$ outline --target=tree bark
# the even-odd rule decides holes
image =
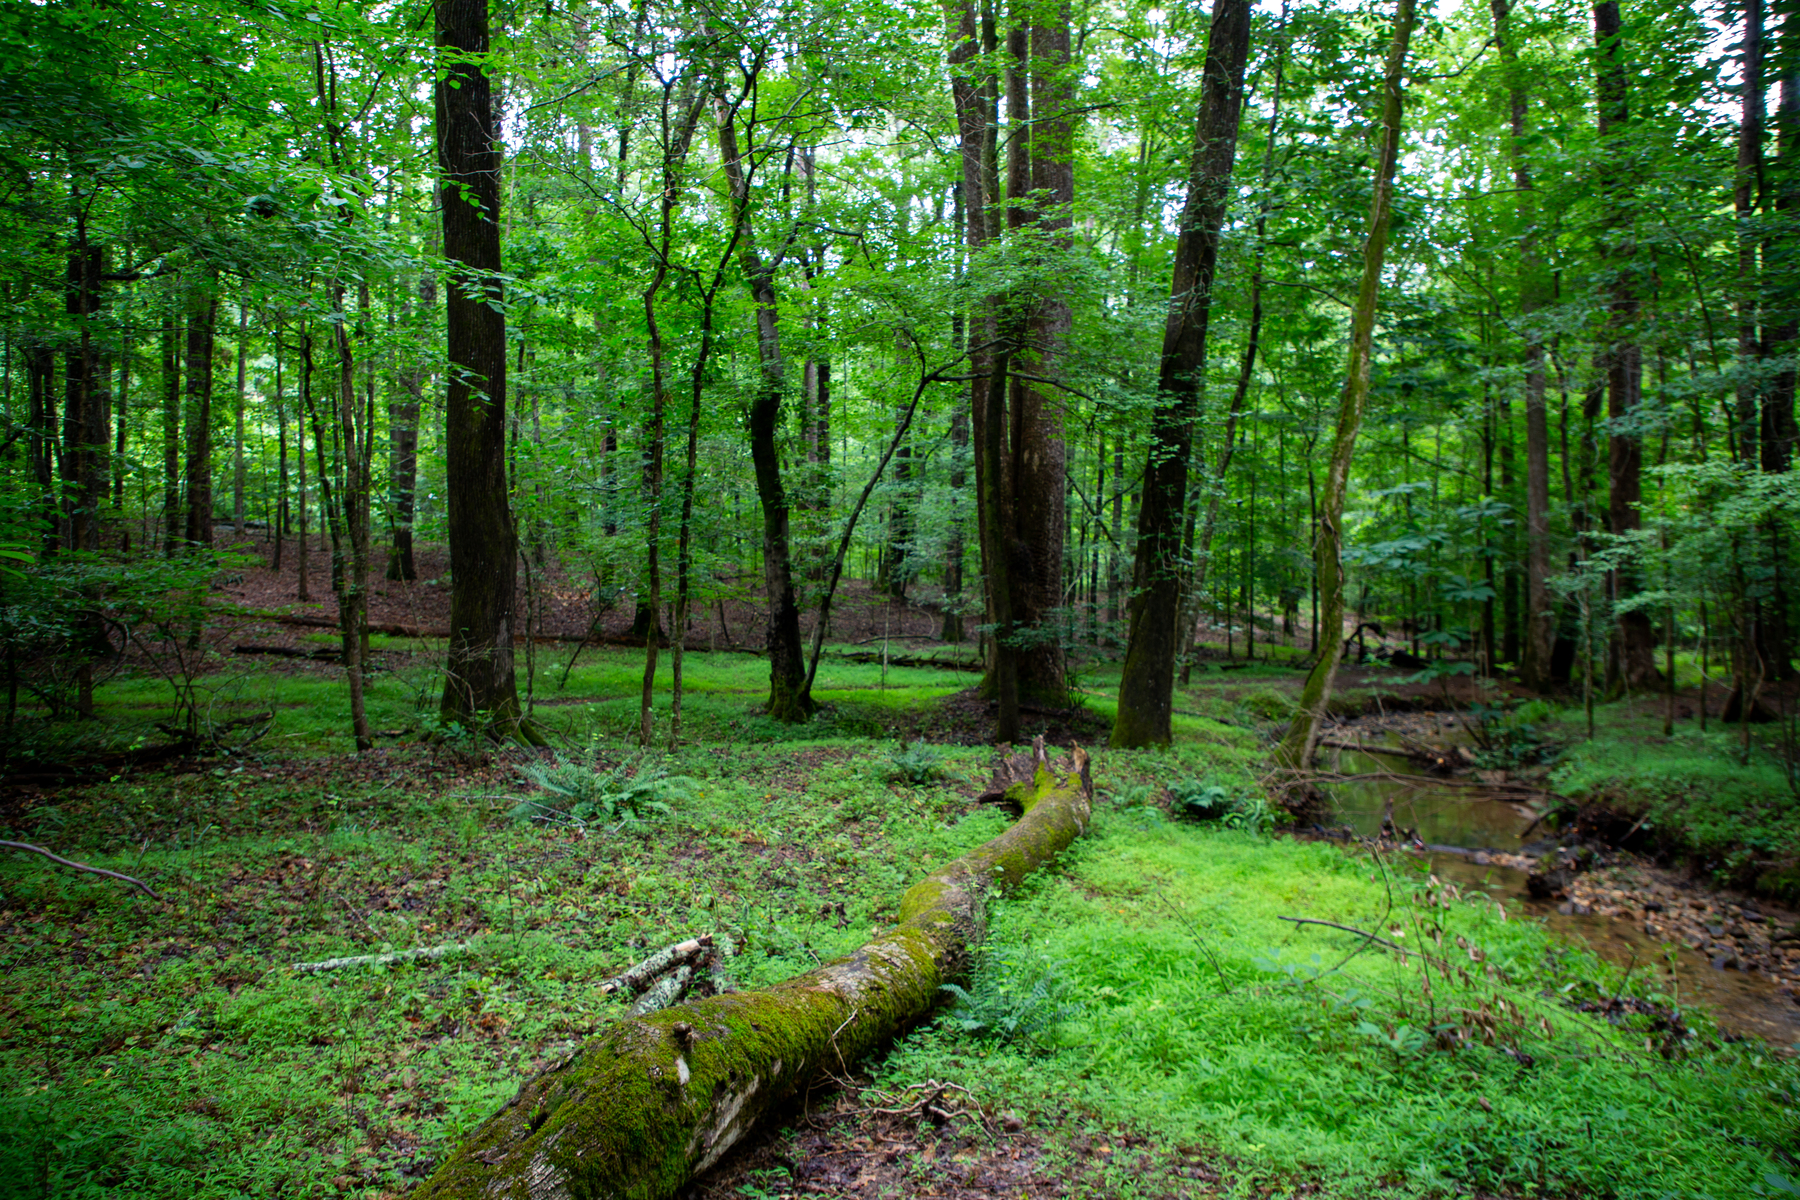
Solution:
[[[567,1060],[524,1084],[516,1098],[475,1132],[418,1191],[421,1200],[602,1196],[647,1200],[676,1196],[691,1178],[718,1162],[768,1112],[827,1073],[841,1072],[924,1017],[937,1003],[940,986],[963,971],[985,928],[985,894],[1010,890],[1071,843],[1088,827],[1092,793],[1086,755],[1080,750],[1052,767],[1039,740],[1006,794],[1026,811],[1003,835],[930,874],[905,893],[897,926],[856,952],[768,989],[717,995],[618,1023]]]
[[[1373,328],[1381,275],[1391,222],[1393,185],[1401,134],[1404,69],[1415,18],[1415,0],[1399,0],[1392,39],[1384,66],[1382,144],[1375,174],[1362,276],[1352,322],[1348,371],[1341,397],[1338,421],[1317,516],[1316,560],[1322,604],[1318,623],[1318,658],[1303,687],[1294,721],[1275,754],[1277,764],[1295,770],[1306,769],[1314,752],[1342,651],[1345,600],[1341,558],[1342,541],[1341,522],[1348,485],[1348,473],[1370,388]]]
[[[1067,455],[1063,437],[1064,397],[1055,385],[1066,340],[1072,330],[1072,310],[1059,285],[1051,285],[1032,309],[1012,364],[1010,404],[1015,638],[1025,641],[1018,649],[1018,686],[1021,700],[1060,706],[1067,702],[1064,589],[1067,512]],[[1074,190],[1070,0],[1031,0],[1029,34],[1029,119],[1014,132],[1015,143],[1027,143],[1029,203],[1019,191],[1008,194],[1012,207],[1040,236],[1048,276],[1071,249]]]
[[[983,569],[987,621],[991,625],[989,683],[998,705],[996,740],[1007,743],[1017,739],[1019,724],[1016,660],[1009,643],[1012,624],[1011,577],[1000,534],[1005,512],[1004,355],[998,355],[998,297],[985,296],[969,305],[969,409],[975,481],[977,538]],[[986,43],[991,50],[994,32],[992,19],[979,20],[972,0],[946,0],[948,61],[958,127],[965,242],[970,260],[977,260],[992,238],[998,193],[994,170],[997,135],[994,116],[998,84],[993,75],[977,76],[971,70]]]
[[[1213,7],[1185,204],[1178,235],[1169,314],[1166,324],[1139,515],[1128,641],[1111,744],[1117,749],[1169,744],[1183,566],[1183,529],[1187,506],[1189,460],[1204,387],[1211,299],[1221,231],[1228,210],[1250,37],[1250,0],[1217,0]]]
[[[444,56],[435,90],[436,130],[445,254],[456,266],[446,298],[448,378],[445,453],[448,528],[452,579],[451,641],[440,718],[501,735],[531,735],[519,708],[513,654],[513,614],[517,547],[509,500],[505,452],[506,406],[506,353],[499,231],[501,151],[490,80],[482,60],[489,48],[487,0],[435,0],[436,44]]]

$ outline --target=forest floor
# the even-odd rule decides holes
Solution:
[[[631,747],[642,653],[621,647],[544,643],[533,666],[538,719],[561,749],[551,758],[455,740],[424,743],[443,647],[431,636],[379,635],[369,702],[381,747],[350,754],[332,630],[247,615],[210,638],[219,653],[189,680],[215,719],[272,713],[261,740],[148,767],[0,780],[0,833],[145,879],[160,899],[19,854],[0,861],[0,1175],[48,1196],[401,1196],[530,1073],[621,1015],[594,983],[678,938],[713,930],[733,939],[740,985],[771,983],[862,944],[920,873],[998,832],[1006,818],[976,801],[992,716],[955,664],[912,667],[849,659],[862,639],[907,629],[929,657],[937,614],[852,595],[819,683],[820,718],[798,730],[758,715],[767,669],[756,656],[694,647],[681,751],[644,757]],[[1756,1044],[1719,1037],[1706,1014],[1549,935],[1517,905],[1443,883],[1379,844],[1336,846],[1269,837],[1258,771],[1299,687],[1298,648],[1274,647],[1268,664],[1208,656],[1179,695],[1172,752],[1097,755],[1099,798],[1092,835],[994,914],[988,948],[961,998],[884,1057],[816,1093],[689,1190],[694,1197],[1739,1195],[1792,1184],[1796,1065]],[[520,816],[533,763],[621,789],[635,771],[668,806],[549,826]],[[1334,712],[1427,735],[1443,687],[1375,667],[1345,672]],[[102,716],[119,739],[150,738],[173,693],[170,675],[131,661],[101,687]],[[1101,655],[1080,660],[1077,709],[1030,714],[1027,731],[1098,746],[1109,727],[1117,668]],[[1616,750],[1571,758],[1578,785],[1639,767],[1651,708],[1603,708]],[[448,615],[442,590],[423,582],[389,589],[371,618],[428,634]],[[463,947],[432,963],[301,973],[299,962],[428,946]],[[1212,787],[1231,798],[1231,828],[1171,819],[1172,797]],[[289,602],[292,579],[249,570],[235,598],[257,614]],[[1431,952],[1399,956],[1293,916],[1333,921]],[[573,588],[558,617],[577,636],[591,617]],[[320,659],[233,653],[263,639]],[[666,657],[657,695],[659,740],[669,735]],[[725,607],[735,641],[757,627]],[[32,725],[52,758],[58,727]],[[1451,679],[1460,706],[1485,697]],[[1578,713],[1545,718],[1557,738]]]

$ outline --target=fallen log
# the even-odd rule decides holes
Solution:
[[[365,966],[385,966],[420,961],[434,961],[451,954],[464,952],[471,948],[470,943],[460,942],[398,952],[334,958],[322,961],[294,963],[291,970],[304,973],[330,971],[348,967]]]
[[[1079,749],[1052,767],[1039,738],[1031,752],[1028,780],[1015,786],[1023,817],[994,840],[935,871],[907,890],[897,925],[859,950],[770,988],[712,996],[616,1023],[570,1058],[526,1083],[512,1101],[475,1131],[415,1194],[422,1200],[544,1200],[582,1196],[663,1200],[716,1162],[769,1110],[827,1072],[842,1072],[928,1014],[938,1001],[940,986],[960,974],[984,931],[984,899],[988,890],[1012,888],[1086,829],[1093,795],[1087,755]]]

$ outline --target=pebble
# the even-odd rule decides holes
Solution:
[[[1645,935],[1684,944],[1705,956],[1716,969],[1745,971],[1781,979],[1789,989],[1800,972],[1800,928],[1788,914],[1766,915],[1758,903],[1726,893],[1705,898],[1672,872],[1626,857],[1608,866],[1577,875],[1568,886],[1569,897],[1557,910],[1568,916],[1586,911],[1631,917],[1641,912]],[[1800,1003],[1799,988],[1794,998]]]

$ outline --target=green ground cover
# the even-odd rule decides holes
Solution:
[[[626,743],[642,661],[635,653],[587,651],[561,691],[541,661],[537,712],[575,764],[665,772],[673,781],[634,821],[522,822],[511,815],[530,789],[524,751],[491,757],[456,743],[345,754],[340,685],[325,670],[265,671],[245,683],[279,713],[272,734],[241,755],[46,792],[23,809],[13,834],[148,880],[163,902],[20,855],[0,860],[0,1194],[67,1196],[369,1196],[401,1193],[534,1069],[563,1055],[622,1010],[594,985],[658,947],[702,931],[730,932],[743,948],[730,967],[743,987],[785,977],[859,944],[888,919],[908,882],[1001,829],[1006,817],[972,802],[990,752],[942,745],[902,752],[896,739],[970,676],[827,661],[822,722],[796,731],[754,715],[767,667],[747,655],[688,656],[687,748],[643,759]],[[1606,1026],[1572,1008],[1620,985],[1606,966],[1550,943],[1541,929],[1385,862],[1264,835],[1252,770],[1265,753],[1242,687],[1199,678],[1181,700],[1174,752],[1097,756],[1100,801],[1091,837],[996,913],[988,951],[964,996],[875,1067],[881,1083],[953,1078],[1055,1138],[1075,1129],[1131,1129],[1170,1164],[1204,1152],[1241,1194],[1509,1194],[1739,1196],[1794,1180],[1796,1073],[1790,1063],[1712,1038]],[[469,948],[434,962],[301,975],[294,962],[454,942]],[[415,723],[426,671],[403,666],[375,679],[376,725]],[[1231,798],[1224,823],[1172,822],[1157,802],[1168,790]],[[1108,1194],[1180,1194],[1172,1175],[1119,1170]],[[1284,915],[1339,921],[1408,948],[1406,958],[1339,931],[1281,921]],[[155,702],[117,683],[101,694],[122,713]]]
[[[1640,821],[1643,832],[1669,857],[1687,860],[1709,878],[1789,900],[1800,899],[1800,799],[1783,730],[1774,724],[1752,726],[1751,746],[1746,754],[1740,726],[1713,722],[1704,733],[1692,718],[1676,722],[1673,736],[1664,737],[1661,706],[1624,702],[1597,707],[1594,739],[1585,737],[1585,716],[1578,710],[1564,710],[1544,726],[1547,735],[1564,746],[1550,777],[1557,790],[1579,801],[1604,803]]]

